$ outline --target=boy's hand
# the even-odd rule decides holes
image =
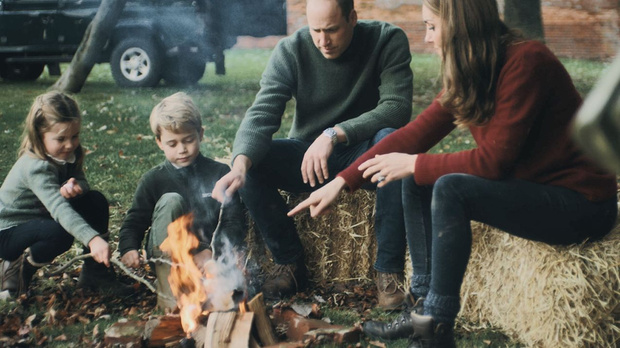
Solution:
[[[121,261],[125,266],[133,268],[139,268],[140,266],[140,259],[139,254],[137,250],[131,250],[127,252],[121,257]]]
[[[75,178],[71,178],[60,188],[60,192],[63,197],[67,199],[70,199],[80,195],[84,192],[83,191],[77,180]]]
[[[95,261],[99,263],[104,263],[109,268],[110,250],[109,245],[104,239],[99,236],[95,236],[89,243],[88,246],[90,250],[92,256]]]

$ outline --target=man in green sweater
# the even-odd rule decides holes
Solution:
[[[308,0],[306,10],[308,25],[278,43],[261,78],[261,88],[240,126],[234,142],[232,171],[217,182],[212,195],[221,202],[238,190],[274,259],[277,266],[262,286],[266,298],[277,298],[294,293],[304,287],[307,279],[302,246],[293,221],[285,215],[289,209],[277,190],[281,189],[291,192],[310,192],[322,186],[379,140],[410,120],[412,101],[412,73],[410,67],[411,56],[407,37],[400,28],[380,21],[358,21],[352,0]],[[379,306],[387,308],[399,306],[405,300],[401,286],[404,265],[405,243],[400,182],[377,190],[375,229],[378,243],[377,261],[374,266],[378,272]],[[280,127],[286,104],[292,97],[296,100],[295,113],[288,139],[271,139]]]

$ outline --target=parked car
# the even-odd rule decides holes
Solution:
[[[245,35],[260,37],[270,35],[286,35],[286,0],[129,0],[99,57],[98,63],[110,63],[112,76],[118,85],[128,87],[144,87],[155,86],[163,79],[169,84],[194,84],[203,76],[206,63],[215,61],[217,73],[224,73],[224,50],[233,46],[238,36]],[[33,80],[39,77],[46,65],[51,75],[60,75],[60,62],[70,62],[99,7],[101,0],[0,0],[0,77],[5,80]]]

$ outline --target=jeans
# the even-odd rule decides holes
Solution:
[[[311,142],[292,139],[274,139],[269,152],[261,162],[252,166],[248,173],[244,187],[240,191],[241,196],[265,243],[271,252],[277,264],[289,264],[294,263],[303,256],[303,248],[295,227],[294,220],[286,215],[289,208],[277,189],[281,189],[292,193],[311,192],[323,185],[312,186],[303,183],[301,168],[303,157]],[[375,230],[377,241],[377,258],[374,266],[377,271],[391,273],[402,272],[404,268],[404,257],[406,249],[401,197],[401,182],[393,182],[377,191],[375,225]],[[339,172],[346,168],[373,145],[393,131],[395,129],[383,129],[376,134],[374,138],[352,146],[336,145],[332,154],[328,160],[329,180],[333,179]],[[369,185],[363,188],[375,189],[377,185]]]
[[[11,261],[16,260],[26,249],[30,248],[32,260],[38,263],[50,263],[54,258],[70,249],[74,239],[59,223],[50,218],[48,219],[37,219],[0,231],[0,258]],[[90,191],[85,194],[69,201],[74,210],[80,214],[89,225],[104,237],[108,234],[109,204],[101,192]]]
[[[407,237],[411,255],[414,275],[411,286],[413,295],[426,297],[425,310],[438,321],[453,322],[459,309],[459,293],[472,247],[472,236],[470,221],[475,220],[489,225],[516,236],[549,244],[564,245],[601,238],[609,232],[615,223],[617,212],[617,197],[601,202],[591,202],[581,194],[565,188],[514,179],[504,180],[490,180],[467,174],[448,174],[438,179],[434,186],[418,186],[412,177],[403,180],[403,205]]]

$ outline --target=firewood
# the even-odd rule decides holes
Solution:
[[[247,303],[249,311],[254,313],[255,322],[255,326],[259,341],[265,346],[273,345],[277,343],[277,340],[273,329],[272,324],[268,316],[266,311],[262,293],[260,293]]]
[[[243,313],[231,312],[212,312],[209,316],[207,323],[204,348],[249,347],[250,341],[250,336],[254,315],[250,312]]]

